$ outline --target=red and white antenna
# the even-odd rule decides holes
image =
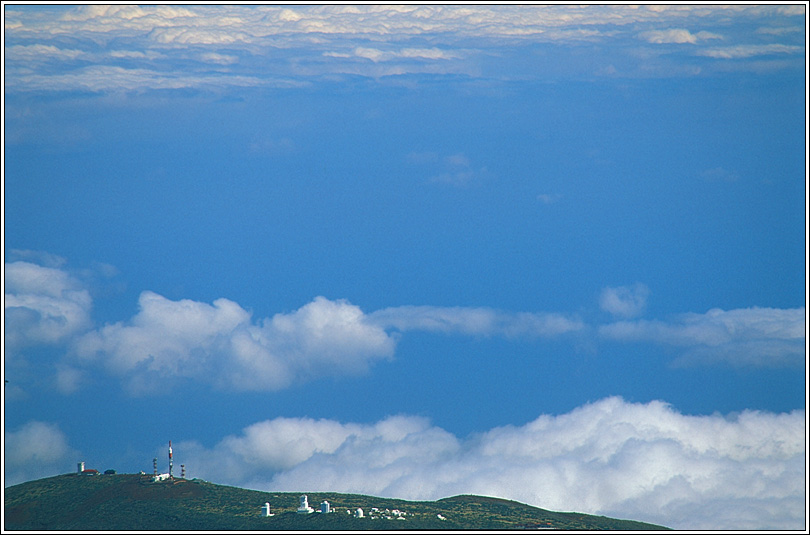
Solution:
[[[172,478],[173,461],[172,456],[172,452],[171,441],[169,441],[169,447],[168,451],[169,461],[169,477]]]

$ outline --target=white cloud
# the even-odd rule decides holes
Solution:
[[[649,290],[647,286],[641,283],[637,283],[632,286],[608,287],[604,288],[600,295],[599,303],[601,309],[610,313],[615,316],[626,318],[630,318],[638,316],[642,314],[646,307],[646,302],[649,295]]]
[[[29,62],[40,61],[68,61],[76,59],[86,54],[79,50],[62,49],[52,45],[34,44],[30,45],[17,45],[6,48],[6,60],[11,61]]]
[[[725,39],[722,35],[711,32],[705,31],[700,31],[695,34],[695,36],[700,41],[717,39],[720,40]]]
[[[666,30],[653,30],[642,32],[639,36],[648,42],[657,44],[678,43],[678,44],[685,43],[694,44],[698,42],[698,38],[686,29],[668,29]]]
[[[140,59],[154,60],[156,59],[165,58],[165,55],[154,51],[148,51],[146,52],[130,50],[113,50],[109,52],[110,57],[115,58]]]
[[[428,421],[423,418],[406,416],[393,416],[372,425],[350,423],[346,424],[326,419],[315,420],[308,418],[280,418],[259,422],[245,428],[240,435],[224,437],[211,451],[194,442],[178,443],[178,451],[182,450],[186,464],[195,466],[195,476],[215,481],[232,481],[262,483],[258,478],[298,467],[314,458],[333,454],[348,444],[381,443],[393,445],[391,450],[386,452],[386,459],[390,459],[408,436],[421,434],[430,428]],[[380,460],[367,459],[372,467]],[[353,454],[361,454],[357,450]]]
[[[457,59],[462,56],[460,53],[440,49],[435,47],[427,49],[423,48],[407,48],[391,50],[382,50],[374,48],[364,47],[356,47],[353,52],[354,56],[368,59],[374,62],[386,61],[390,61],[404,58],[408,59],[441,60]],[[343,54],[335,52],[323,54],[335,57],[348,57],[348,54]]]
[[[230,65],[238,62],[239,60],[238,56],[216,53],[210,52],[201,55],[201,58],[204,62],[217,64],[222,65]]]
[[[195,467],[195,476],[214,481],[266,490],[299,492],[309,489],[429,500],[465,493],[498,496],[554,510],[576,511],[645,520],[680,529],[802,529],[804,525],[805,414],[799,410],[786,414],[746,411],[735,417],[682,415],[660,400],[644,404],[628,403],[614,396],[557,416],[544,415],[525,425],[500,427],[462,440],[420,418],[399,415],[374,424],[345,424],[328,420],[278,418],[248,426],[241,435],[225,437],[210,451],[195,443],[183,444],[185,463]]]
[[[6,259],[9,260],[22,260],[34,263],[40,266],[52,268],[60,268],[66,264],[66,259],[54,254],[43,251],[29,250],[11,249]]]
[[[384,52],[380,50],[372,48],[361,47],[357,47],[354,51],[354,56],[365,58],[370,60],[376,62],[383,60],[386,56]]]
[[[5,11],[5,28],[8,47],[7,59],[19,58],[22,64],[6,70],[6,89],[13,91],[44,90],[79,90],[116,91],[116,84],[103,84],[98,75],[120,65],[122,59],[133,61],[137,50],[154,64],[138,73],[142,89],[198,87],[213,91],[215,80],[199,75],[211,61],[234,66],[233,71],[219,78],[220,85],[242,87],[257,85],[250,80],[270,78],[303,82],[313,76],[349,73],[375,77],[410,73],[463,74],[475,78],[493,73],[484,66],[494,57],[504,58],[506,48],[541,42],[578,45],[584,41],[608,43],[636,37],[654,43],[688,43],[696,45],[722,36],[699,28],[735,25],[770,17],[773,24],[796,26],[792,19],[802,8],[787,10],[778,6],[579,6],[553,5],[539,6],[375,5],[353,6],[328,5],[276,6],[155,6],[97,5],[45,13],[20,7]],[[36,62],[22,60],[47,58],[80,59],[91,58],[93,68],[59,62]],[[118,89],[133,91],[139,89],[127,83]],[[519,77],[528,75],[521,61]],[[183,56],[183,66],[177,65],[177,52]],[[262,76],[257,76],[255,68],[262,63]],[[772,33],[775,37],[791,38],[788,34]],[[730,53],[709,50],[708,55]],[[253,61],[235,62],[245,56]],[[68,38],[72,48],[63,48]]]
[[[578,318],[552,313],[510,313],[482,307],[443,307],[421,306],[402,306],[383,309],[369,314],[370,321],[387,329],[391,328],[401,331],[419,330],[431,332],[454,333],[482,336],[507,336],[550,337],[584,329],[584,325]]]
[[[293,312],[253,321],[249,312],[230,300],[219,299],[210,304],[188,300],[172,301],[152,292],[143,292],[139,299],[139,312],[129,321],[110,324],[80,336],[73,347],[78,366],[100,364],[110,373],[127,378],[129,388],[135,392],[153,390],[172,380],[183,378],[206,382],[221,388],[241,390],[278,390],[315,377],[365,373],[373,362],[393,357],[397,335],[388,331],[422,331],[465,334],[477,336],[550,337],[584,329],[584,324],[579,319],[551,313],[512,313],[483,308],[409,306],[388,308],[368,314],[345,300],[334,301],[321,297]],[[72,367],[59,377],[67,390],[81,378]]]
[[[757,56],[783,54],[800,54],[804,51],[804,47],[794,45],[776,44],[766,44],[762,45],[739,45],[733,46],[712,48],[699,51],[699,55],[720,59],[736,59],[747,58]]]
[[[638,37],[650,43],[657,44],[696,44],[701,41],[723,39],[723,36],[709,31],[700,31],[693,33],[689,30],[681,28],[671,28],[669,29],[644,31],[638,34]]]
[[[106,27],[107,31],[122,27],[142,30],[149,29],[157,25],[164,25],[176,20],[181,21],[194,18],[196,14],[191,10],[176,6],[155,6],[143,7],[128,5],[87,5],[77,7],[66,12],[56,21],[51,21],[47,26],[52,32],[61,29],[65,31],[78,26],[70,23],[79,23],[98,30]]]
[[[90,311],[92,307],[92,299],[89,293],[78,280],[59,268],[45,267],[23,261],[4,264],[5,291],[4,296],[5,347],[12,352],[22,347],[38,344],[52,344],[61,342],[90,327]]]
[[[713,309],[704,314],[683,314],[671,322],[655,320],[624,321],[601,326],[598,332],[605,338],[623,341],[647,341],[687,348],[689,350],[677,361],[682,364],[710,363],[719,361],[741,365],[779,365],[803,362],[805,351],[805,307],[794,309],[753,308],[729,310]]]
[[[172,301],[152,292],[142,292],[139,301],[139,312],[126,324],[120,322],[83,335],[76,344],[76,355],[85,362],[98,360],[112,373],[128,377],[132,391],[152,390],[175,378],[189,378],[210,383],[223,388],[242,390],[279,390],[295,382],[326,375],[358,374],[365,371],[373,361],[392,357],[395,342],[383,329],[369,324],[359,308],[345,301],[333,301],[320,297],[290,314],[279,314],[254,324],[249,313],[230,300],[218,299],[211,305],[190,300]]]
[[[679,44],[687,43],[692,44],[696,44],[701,41],[717,39],[723,39],[723,36],[712,32],[704,31],[693,33],[686,29],[678,28],[673,29],[644,31],[639,34],[640,38],[650,43],[657,44],[668,44],[672,43]]]
[[[30,90],[53,90],[68,89],[95,92],[142,91],[149,89],[178,89],[194,87],[207,88],[214,90],[226,87],[290,87],[301,85],[296,82],[273,78],[261,79],[253,76],[187,73],[172,71],[166,72],[142,68],[127,68],[109,65],[95,65],[60,74],[22,74],[11,83],[23,85]]]
[[[243,32],[235,32],[226,28],[170,27],[172,28],[157,28],[151,32],[150,37],[156,44],[163,45],[231,45],[235,43],[242,42],[246,43],[252,41],[251,36]]]
[[[90,319],[91,296],[80,281],[62,269],[18,261],[5,265],[5,347],[20,365],[26,357],[14,353],[25,347],[60,344],[69,350],[53,367],[53,383],[60,392],[72,393],[86,383],[88,368],[98,367],[121,379],[132,393],[154,392],[179,380],[195,381],[225,390],[274,391],[320,377],[364,374],[376,362],[393,358],[398,337],[410,331],[489,337],[536,339],[593,332],[577,315],[548,312],[513,312],[481,307],[397,306],[366,313],[347,301],[318,298],[294,311],[258,320],[234,301],[222,298],[209,304],[186,299],[175,302],[150,291],[141,292],[138,312],[132,319],[93,329]],[[597,327],[600,337],[621,342],[645,341],[686,348],[675,365],[725,363],[748,366],[794,365],[804,353],[804,308],[789,310],[755,308],[726,311],[715,309],[705,314],[685,314],[672,321],[619,321]],[[601,308],[619,318],[633,319],[644,311],[649,290],[639,282],[633,286],[603,289],[600,298]],[[65,259],[29,251],[16,251],[16,256],[37,257],[56,266],[62,265]],[[451,158],[458,165],[466,164],[466,157],[457,154]]]
[[[785,27],[783,26],[781,27],[762,27],[758,29],[754,32],[758,34],[771,35],[781,35],[795,33],[803,33],[805,29],[801,26],[789,26]]]
[[[62,366],[57,366],[56,376],[55,378],[57,390],[65,394],[71,394],[79,389],[83,381],[83,374],[81,370],[68,366]]]
[[[68,445],[65,435],[56,424],[36,421],[30,421],[15,431],[4,431],[4,486],[9,486],[33,479],[37,479],[71,471],[71,463],[75,462],[76,452]]]

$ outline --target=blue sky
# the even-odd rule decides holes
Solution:
[[[683,529],[803,529],[806,525],[806,261],[806,6],[424,6],[39,6],[8,3],[4,5],[4,387],[5,485],[74,470],[79,459],[100,470],[149,471],[155,455],[164,464],[168,439],[191,477],[264,490],[355,492],[431,500],[462,493],[497,495],[543,507],[639,519]]]

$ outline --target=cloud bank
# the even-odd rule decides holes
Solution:
[[[367,313],[346,300],[331,300],[321,296],[293,311],[258,319],[237,303],[223,297],[210,304],[187,299],[174,301],[147,290],[140,294],[137,314],[126,321],[95,327],[90,316],[93,303],[88,288],[54,259],[41,258],[50,268],[22,260],[5,264],[5,349],[18,365],[26,360],[22,349],[51,346],[64,352],[51,371],[56,388],[68,394],[85,384],[85,371],[96,368],[121,379],[130,392],[140,394],[154,392],[180,381],[196,381],[218,389],[240,391],[276,391],[320,377],[364,374],[375,364],[394,358],[398,339],[414,331],[451,335],[537,340],[598,335],[603,340],[622,343],[647,342],[684,349],[674,365],[732,364],[742,366],[793,366],[802,364],[805,351],[805,309],[750,308],[725,311],[716,308],[704,314],[686,313],[669,321],[632,319],[643,314],[649,290],[644,284],[603,288],[598,305],[620,321],[595,326],[589,325],[576,315],[550,312],[514,312],[482,307],[396,306]]]
[[[780,309],[754,307],[727,311],[713,309],[704,314],[682,314],[670,322],[651,320],[623,321],[598,327],[599,333],[605,338],[618,341],[643,341],[686,348],[686,352],[675,362],[679,364],[702,364],[722,362],[739,365],[774,366],[804,363],[806,336],[806,308]]]
[[[522,426],[505,426],[461,439],[417,416],[394,416],[370,425],[301,418],[278,418],[257,423],[207,449],[192,441],[177,445],[193,477],[264,490],[302,492],[310,489],[429,500],[465,493],[499,496],[554,510],[570,510],[649,521],[678,529],[803,529],[805,524],[805,411],[778,414],[746,411],[734,417],[682,415],[663,402],[630,403],[613,396],[557,416],[544,415]]]
[[[297,87],[328,76],[351,74],[374,78],[412,74],[457,75],[473,78],[526,79],[524,47],[545,44],[575,47],[585,45],[645,46],[645,69],[635,62],[635,73],[648,72],[654,57],[662,57],[661,44],[691,47],[685,58],[739,59],[762,54],[784,54],[800,60],[804,49],[800,34],[778,30],[800,25],[804,6],[720,6],[527,5],[499,6],[382,5],[370,6],[156,6],[90,5],[42,11],[14,5],[5,11],[6,63],[6,91],[69,91],[110,92],[198,88],[211,91],[250,87]],[[771,31],[748,30],[751,25],[765,21],[773,25]],[[727,48],[706,48],[705,42],[723,41]],[[524,59],[515,61],[509,74],[501,67],[511,64],[516,53]],[[497,59],[499,69],[491,69],[492,57]],[[656,72],[665,73],[664,62]],[[580,65],[592,74],[592,66]]]

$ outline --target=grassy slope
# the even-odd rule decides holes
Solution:
[[[476,496],[459,496],[431,502],[419,502],[359,495],[315,492],[307,493],[310,505],[317,508],[323,500],[328,500],[336,513],[326,515],[317,513],[306,515],[295,514],[300,494],[263,492],[219,485],[199,480],[151,483],[151,477],[134,474],[83,476],[76,474],[66,474],[5,488],[4,529],[9,530],[334,530],[456,529],[504,529],[530,527],[589,530],[605,529],[634,530],[667,528],[643,523],[575,513],[561,513],[548,511],[512,501]],[[372,507],[408,512],[405,520],[370,518],[357,519],[346,510],[354,512],[359,506],[370,516]],[[275,516],[262,518],[259,510],[268,501]]]

